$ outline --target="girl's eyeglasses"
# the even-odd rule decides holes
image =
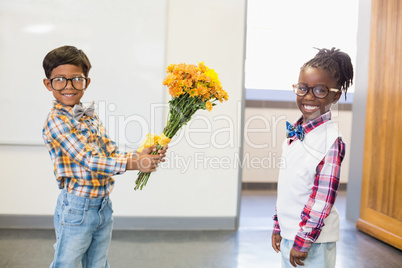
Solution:
[[[341,89],[329,88],[327,86],[320,84],[316,85],[313,87],[308,87],[307,84],[303,83],[298,83],[292,85],[294,91],[296,95],[300,96],[304,96],[308,93],[311,88],[312,91],[314,96],[321,99],[327,97],[330,91],[337,92]]]

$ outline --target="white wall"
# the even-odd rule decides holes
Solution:
[[[201,111],[198,115],[171,144],[165,165],[152,175],[148,184],[142,191],[133,191],[136,173],[132,172],[116,177],[116,184],[112,197],[116,216],[149,217],[225,217],[236,218],[238,202],[239,168],[236,162],[241,146],[241,108],[243,92],[243,73],[245,26],[245,0],[209,0],[205,1],[171,0],[167,2],[166,64],[183,62],[195,64],[200,61],[205,61],[206,65],[215,69],[218,73],[224,89],[229,92],[229,102],[217,105],[211,112]],[[9,145],[1,144],[0,149],[0,214],[29,215],[52,215],[58,192],[48,153],[44,146]],[[188,168],[179,165],[183,159],[189,164]],[[141,94],[137,93],[127,97],[140,98]],[[113,47],[119,40],[112,40],[109,45]]]
[[[365,131],[366,111],[367,95],[369,72],[370,31],[371,19],[371,0],[359,0],[359,19],[357,41],[357,58],[356,77],[355,81],[356,87],[353,109],[353,124],[351,141],[353,142],[351,150],[351,160],[349,174],[349,179],[347,195],[346,218],[356,223],[359,218],[362,186],[363,166],[363,160],[365,140]]]
[[[86,52],[93,66],[89,75],[92,81],[81,102],[90,102],[94,100],[101,106],[107,103],[107,107],[112,104],[116,107],[111,115],[128,116],[138,114],[147,122],[151,121],[149,102],[162,102],[165,96],[156,93],[162,89],[160,82],[163,78],[166,44],[165,45],[166,0],[138,1],[114,0],[101,1],[93,0],[79,1],[81,0],[57,1],[39,0],[35,1],[25,0],[0,0],[0,80],[2,84],[0,91],[0,123],[13,127],[0,128],[0,143],[42,144],[41,131],[46,116],[51,106],[53,97],[43,86],[44,71],[41,67],[44,56],[52,49],[65,45],[74,45]],[[133,121],[131,124],[110,124],[104,121],[112,137],[116,137],[119,143],[134,143],[140,140],[142,132]],[[158,125],[163,124],[158,117]],[[141,93],[141,99],[135,96]],[[115,135],[117,131],[120,135]]]

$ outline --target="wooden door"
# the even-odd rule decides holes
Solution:
[[[362,231],[402,250],[402,126],[402,0],[372,0],[371,35],[370,51],[369,82],[367,101],[363,180],[360,218],[357,223],[357,228]]]

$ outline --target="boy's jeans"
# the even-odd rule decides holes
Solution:
[[[108,249],[111,239],[113,223],[112,212],[112,204],[108,196],[101,198],[86,198],[73,195],[68,193],[64,188],[58,197],[54,218],[54,222],[57,242],[54,244],[55,252],[54,259],[50,267],[62,268],[66,267],[76,268],[81,261],[83,268],[97,267],[95,268],[110,267],[107,259]]]
[[[304,266],[297,265],[297,267],[310,268],[308,267],[315,268],[334,268],[336,259],[336,242],[331,242],[329,243],[314,243],[312,244],[307,257],[303,262]],[[289,259],[290,257],[290,251],[293,246],[293,240],[282,239],[280,246],[282,258],[282,267],[291,268],[295,268],[291,264]]]

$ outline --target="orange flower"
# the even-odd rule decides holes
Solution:
[[[208,92],[208,88],[204,86],[199,84],[197,87],[197,89],[199,93],[199,95],[202,95],[203,96],[207,94]]]
[[[174,80],[175,76],[171,73],[169,73],[165,78],[163,81],[163,85],[167,85],[172,83]]]
[[[198,91],[196,88],[189,88],[189,90],[187,92],[189,93],[190,97],[195,97],[199,96]]]
[[[212,69],[206,66],[204,62],[200,62],[198,65],[194,65],[182,63],[176,64],[172,64],[167,67],[167,75],[162,83],[169,88],[169,94],[175,97],[177,97],[183,94],[187,93],[192,97],[199,98],[203,101],[208,100],[218,100],[221,102],[228,99],[227,92],[223,90],[217,73]]]
[[[174,86],[176,87],[171,86],[173,87],[169,87],[169,94],[173,96],[173,97],[177,97],[185,93],[182,88],[183,87]]]

